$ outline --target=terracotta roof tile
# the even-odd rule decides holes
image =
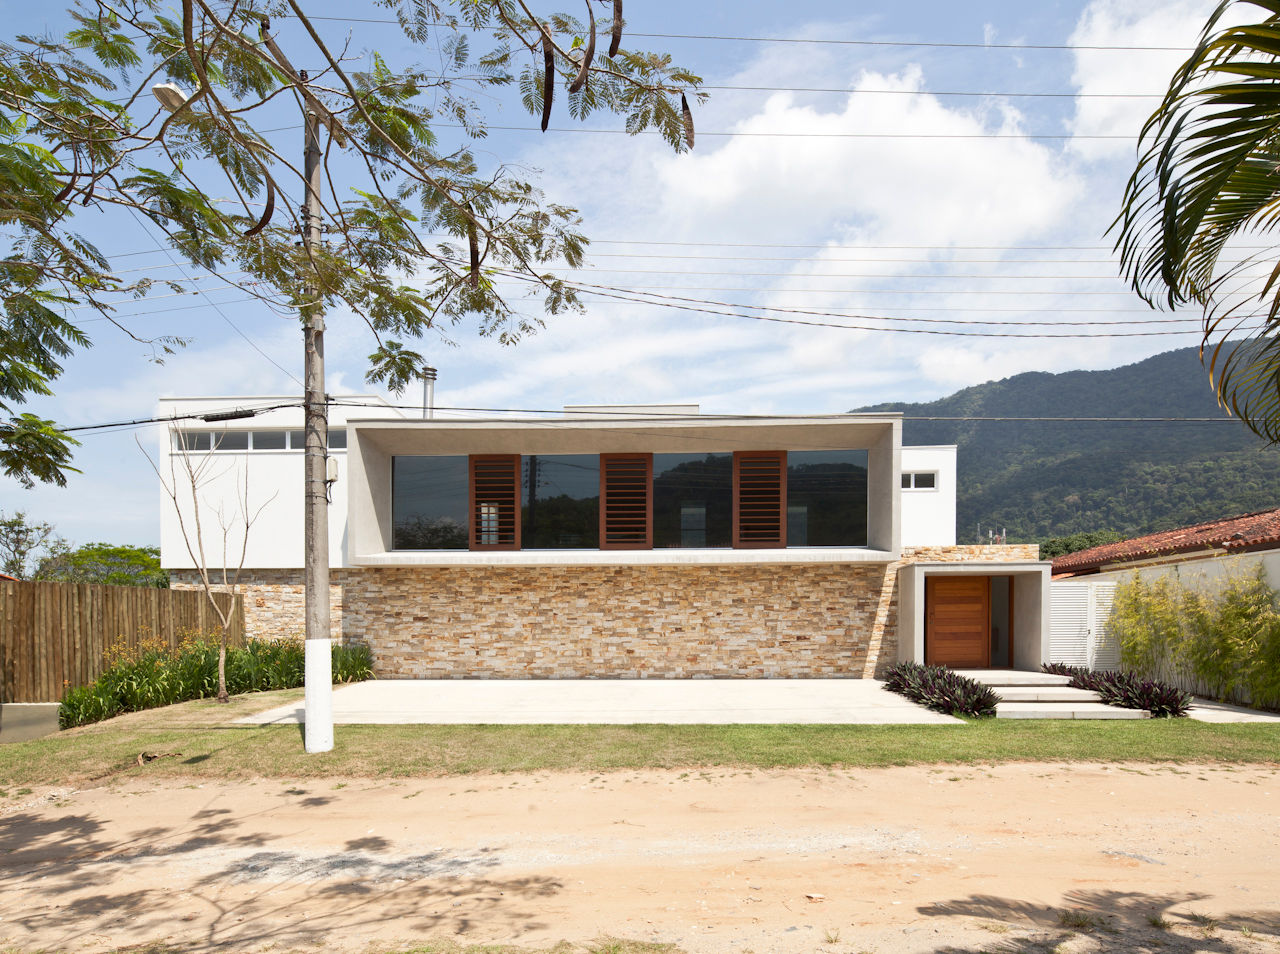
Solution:
[[[1238,552],[1280,542],[1280,508],[1237,516],[1147,535],[1068,554],[1054,560],[1052,568],[1053,575],[1077,573],[1098,568],[1107,564],[1137,560],[1164,555],[1215,549]]]

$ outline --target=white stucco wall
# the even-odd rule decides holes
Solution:
[[[935,487],[931,489],[901,489],[901,538],[903,547],[956,545],[957,450],[955,445],[910,446],[904,445],[901,449],[901,473],[936,473]]]
[[[257,514],[249,535],[244,567],[259,569],[286,569],[302,567],[303,511],[302,451],[286,450],[191,452],[191,463],[199,470],[201,529],[206,566],[223,566],[224,537],[219,517],[229,525],[225,536],[226,564],[237,565],[243,537],[241,510],[247,472],[249,510]],[[901,471],[937,473],[934,490],[899,490],[896,454],[879,452],[877,482],[889,492],[884,496],[900,505],[901,546],[954,545],[955,539],[956,447],[901,447]],[[338,463],[338,480],[332,488],[329,516],[331,567],[350,567],[348,504],[350,490],[347,449],[332,449],[329,456]],[[257,408],[298,401],[297,395],[236,397],[164,398],[159,403],[157,417],[174,418],[240,408]],[[302,409],[296,406],[263,412],[252,418],[219,423],[183,419],[174,425],[189,430],[298,430],[303,426]],[[183,570],[194,567],[175,508],[168,496],[161,492],[161,557],[164,567]],[[188,535],[195,546],[194,514],[189,483],[183,473],[181,452],[175,452],[169,431],[162,432],[157,458],[165,483],[173,485],[175,474]],[[372,396],[352,398],[375,406],[365,408],[338,406],[330,407],[330,428],[344,428],[350,423],[393,418],[420,422],[419,414],[394,409]],[[891,513],[883,507],[873,515],[873,534],[885,538],[884,553],[896,556],[897,546]],[[805,557],[797,551],[787,551],[774,557],[797,561]],[[762,554],[740,551],[742,560],[759,560]],[[891,445],[898,426],[882,428]],[[831,554],[813,553],[811,559],[826,560]],[[716,556],[720,560],[734,560],[733,553]],[[588,429],[607,430],[598,422]],[[666,559],[688,558],[676,553]],[[778,441],[766,438],[763,447]],[[871,553],[853,555],[865,560]]]
[[[197,475],[201,541],[207,567],[237,566],[244,537],[243,501],[247,498],[249,512],[256,515],[249,532],[244,567],[268,569],[299,568],[303,566],[303,451],[288,450],[189,452],[190,465]],[[191,569],[197,565],[187,545],[198,552],[195,519],[196,509],[181,452],[175,451],[170,429],[161,432],[157,460],[164,484],[177,488],[182,518],[164,489],[160,489],[161,535],[161,563],[168,569]],[[169,418],[241,408],[253,408],[298,401],[298,397],[252,397],[163,398],[159,403],[157,417]],[[230,431],[301,430],[304,416],[299,406],[264,412],[251,418],[210,424],[199,420],[177,420],[173,427],[201,431]],[[338,479],[332,487],[329,511],[330,566],[345,567],[345,537],[347,521],[346,450],[332,449],[329,456],[337,463]],[[373,396],[358,396],[351,399],[379,405],[368,409],[332,405],[329,411],[330,430],[337,429],[362,416],[386,417],[400,414]]]
[[[1132,578],[1135,573],[1145,579],[1151,580],[1163,577],[1172,577],[1189,586],[1210,584],[1228,574],[1253,573],[1260,562],[1272,587],[1280,587],[1280,550],[1228,555],[1219,552],[1212,556],[1196,557],[1190,554],[1180,555],[1181,561],[1132,566],[1125,568],[1072,578],[1079,581],[1103,581],[1122,582]],[[1179,557],[1166,557],[1165,560],[1175,560]]]

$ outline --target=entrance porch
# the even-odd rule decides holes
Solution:
[[[913,563],[898,570],[899,596],[898,629],[898,660],[968,669],[1003,668],[1035,672],[1049,657],[1049,562],[1015,563]]]

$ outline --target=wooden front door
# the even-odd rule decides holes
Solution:
[[[990,617],[989,578],[983,577],[936,576],[926,578],[926,598],[925,655],[927,664],[948,666],[954,668],[985,668],[990,666]]]

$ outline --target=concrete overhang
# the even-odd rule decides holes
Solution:
[[[354,434],[378,451],[398,455],[435,455],[487,453],[550,454],[647,452],[662,453],[786,449],[791,450],[872,449],[901,422],[900,413],[776,419],[724,420],[705,417],[676,421],[650,418],[596,420],[549,418],[522,420],[407,421],[403,419],[351,421],[348,425],[349,441]]]
[[[609,563],[775,562],[861,562],[897,559],[901,547],[899,482],[901,447],[901,413],[878,413],[828,416],[744,419],[703,415],[684,419],[630,417],[625,419],[542,418],[518,420],[447,420],[365,419],[348,423],[348,523],[347,562],[353,565],[390,566]],[[734,550],[734,557],[718,557],[722,551],[687,551],[687,556],[665,555],[657,551],[621,551],[619,557],[547,555],[529,557],[522,551],[493,560],[481,559],[474,553],[444,550],[434,554],[391,550],[391,481],[393,457],[410,455],[674,453],[697,454],[768,450],[806,451],[863,450],[868,451],[868,548],[833,548],[849,556],[832,559],[832,551],[816,550],[813,557],[780,556],[774,560]]]

